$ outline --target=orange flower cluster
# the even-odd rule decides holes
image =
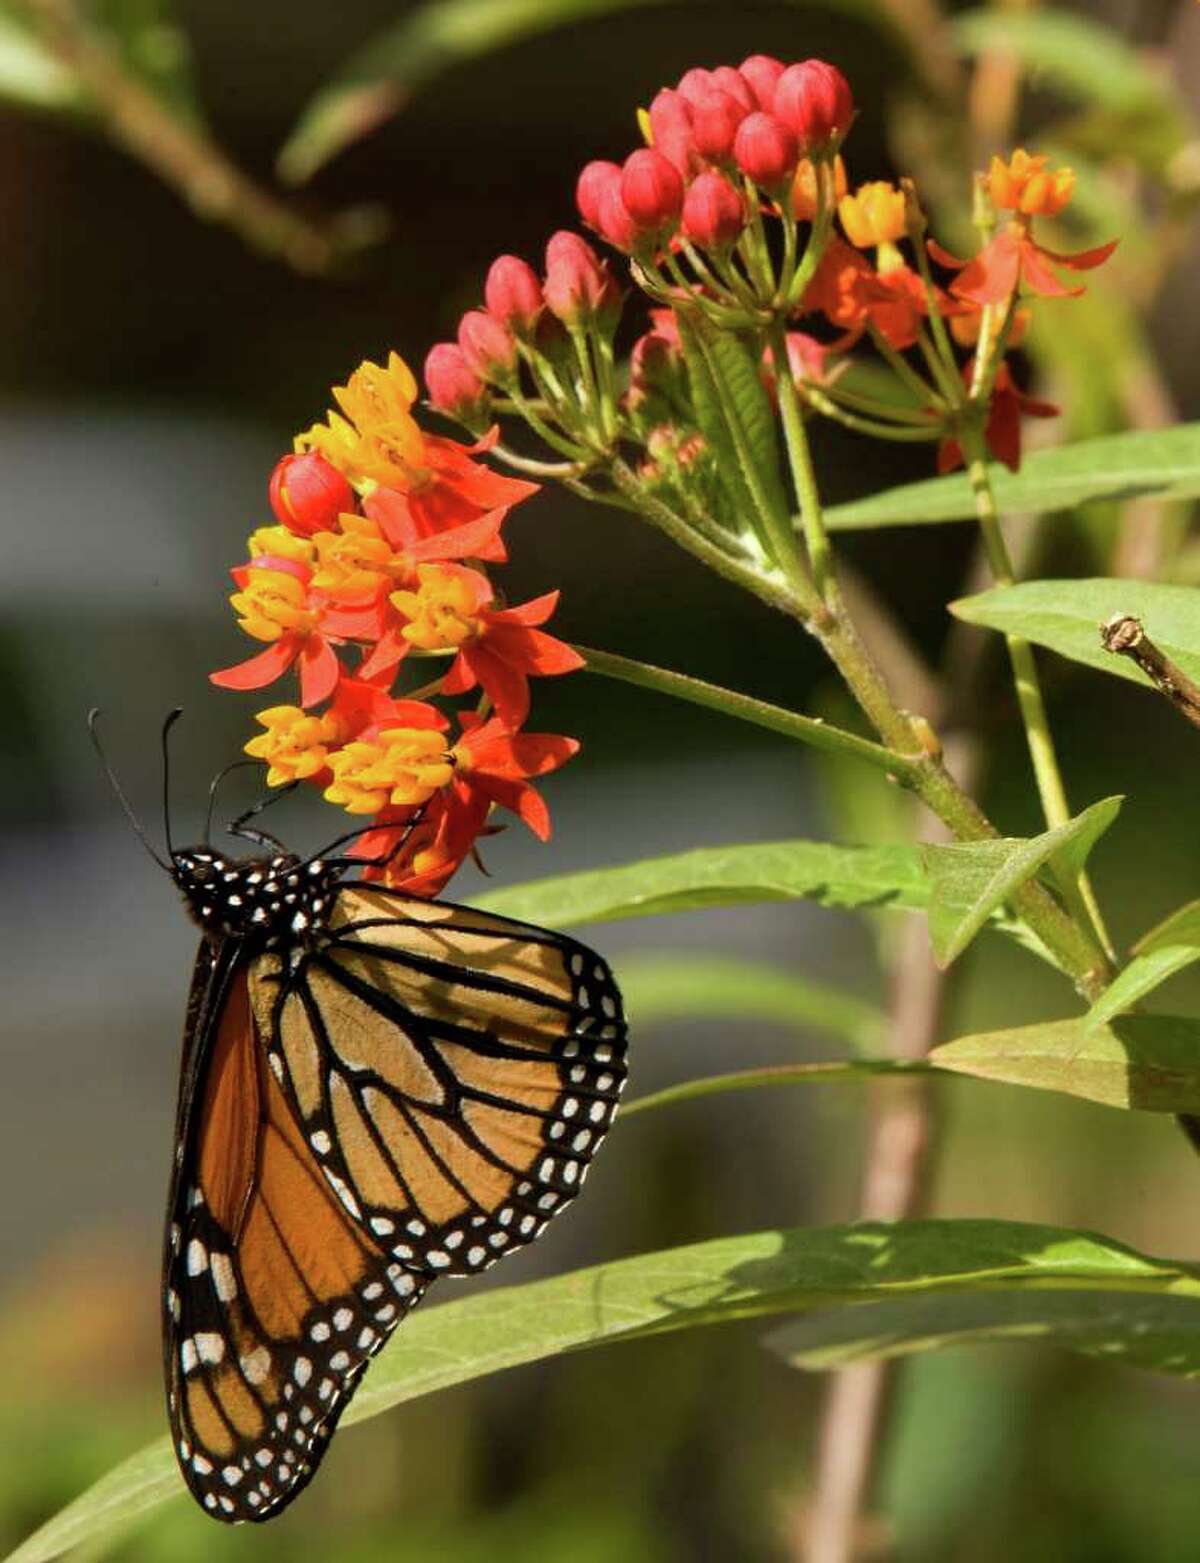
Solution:
[[[296,451],[279,461],[268,488],[276,522],[251,534],[247,561],[232,571],[237,590],[230,597],[241,628],[266,648],[246,661],[210,675],[214,684],[237,690],[261,689],[294,667],[299,677],[299,705],[279,704],[258,713],[263,730],[245,749],[268,766],[268,785],[309,782],[367,826],[355,849],[366,860],[382,860],[366,872],[415,895],[436,895],[470,852],[494,805],[511,810],[544,840],[551,830],[547,807],[530,780],[557,769],[579,749],[576,739],[522,731],[529,712],[529,677],[569,672],[583,664],[576,652],[541,629],[557,605],[557,591],[515,607],[504,606],[483,566],[507,559],[500,531],[511,507],[536,492],[536,485],[496,473],[476,458],[494,442],[494,435],[471,447],[423,433],[412,415],[417,382],[395,353],[385,368],[367,361],[334,393],[339,409],[296,439]],[[393,690],[408,661],[439,660],[444,669],[406,697]],[[456,738],[448,715],[428,697],[462,695],[479,689],[477,709],[458,711]]]

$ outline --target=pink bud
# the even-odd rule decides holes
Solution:
[[[842,73],[828,62],[814,59],[789,66],[777,82],[772,113],[795,134],[802,150],[818,149],[836,135],[842,135],[848,130],[855,111],[851,90]]]
[[[608,160],[593,160],[586,165],[579,176],[576,187],[576,205],[585,223],[594,230],[599,229],[599,208],[601,196],[609,186],[620,180],[621,166]]]
[[[666,337],[654,331],[644,333],[634,344],[630,356],[630,376],[633,384],[642,388],[651,388],[669,383],[679,367],[680,357],[677,347]]]
[[[776,86],[785,69],[783,63],[774,57],[758,54],[748,57],[739,68],[739,73],[749,86],[754,97],[756,106],[766,112],[771,112]]]
[[[598,232],[609,244],[623,253],[631,254],[645,237],[645,230],[632,217],[624,203],[620,184],[610,184],[603,192],[600,199],[597,225]]]
[[[608,274],[592,247],[580,235],[567,231],[559,231],[551,237],[546,248],[546,274],[543,290],[546,307],[557,319],[568,325],[580,324],[594,317],[605,305]]]
[[[654,148],[663,154],[676,168],[685,179],[698,170],[700,159],[693,137],[691,105],[676,92],[670,89],[661,89],[650,105],[649,118]]]
[[[674,165],[660,152],[653,148],[641,148],[627,158],[622,170],[620,196],[626,210],[635,223],[648,233],[657,232],[674,224],[682,208],[684,193],[683,179]]]
[[[688,189],[683,209],[682,228],[686,236],[703,249],[726,249],[735,242],[744,227],[745,213],[742,197],[723,173],[708,171],[699,175]]]
[[[756,112],[744,119],[738,129],[734,144],[734,157],[739,168],[754,181],[768,191],[776,190],[788,182],[795,169],[798,158],[797,142],[792,132],[771,115]]]
[[[294,534],[305,537],[334,528],[339,514],[353,511],[355,504],[354,492],[345,477],[317,452],[309,452],[301,455],[286,455],[276,464],[269,481],[269,500],[277,519]]]
[[[439,343],[429,351],[424,364],[424,377],[431,406],[469,425],[481,422],[488,403],[488,390],[470,368],[461,349],[454,343]]]
[[[696,147],[702,156],[718,161],[727,161],[731,156],[734,141],[738,127],[749,111],[725,91],[714,90],[694,104],[693,119],[693,133]]]
[[[682,99],[694,103],[698,98],[712,89],[712,73],[706,69],[695,67],[687,71],[678,82],[676,90]]]
[[[458,345],[470,369],[482,380],[504,381],[510,378],[517,365],[517,352],[514,338],[507,326],[486,311],[477,310],[466,313],[460,321],[457,334]]]
[[[543,307],[540,283],[533,269],[522,258],[503,254],[492,263],[486,278],[484,295],[488,313],[519,335],[529,334]]]
[[[759,106],[751,87],[738,71],[729,66],[722,66],[715,69],[711,74],[712,87],[726,93],[741,105],[746,113],[754,112]]]

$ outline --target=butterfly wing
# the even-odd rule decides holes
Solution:
[[[609,1128],[625,1078],[625,1026],[618,989],[605,962],[573,939],[469,909],[355,885],[339,891],[325,942],[293,959],[289,972],[277,957],[264,957],[251,971],[251,998],[261,1029],[274,1039],[269,1061],[328,1183],[355,1223],[420,1280],[475,1273],[532,1239],[577,1195],[592,1157]]]
[[[180,1466],[188,1486],[206,1510],[222,1520],[262,1520],[278,1512],[310,1479],[363,1368],[422,1290],[422,1284],[353,1222],[329,1188],[266,1061],[267,1053],[250,1000],[252,967],[230,943],[202,948],[193,980],[165,1258],[165,1361],[170,1419]]]

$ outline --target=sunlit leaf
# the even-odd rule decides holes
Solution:
[[[718,956],[707,951],[690,954],[666,952],[621,958],[616,972],[628,1011],[636,1016],[639,1029],[656,1022],[698,1018],[720,1020],[759,1020],[789,1027],[830,1032],[859,1050],[868,1050],[877,1042],[887,1021],[881,1010],[853,995],[770,963]]]
[[[1115,1018],[1106,1026],[1090,1027],[1086,1014],[1062,1020],[962,1037],[933,1048],[927,1058],[936,1068],[996,1082],[1054,1091],[1119,1108],[1172,1113],[1200,1113],[1200,1020],[1166,1015],[1132,1015]]]
[[[1200,901],[1193,901],[1179,908],[1149,932],[1134,946],[1132,959],[1091,1007],[1086,1018],[1089,1027],[1102,1025],[1130,1008],[1173,975],[1200,960]]]
[[[908,846],[844,847],[802,840],[705,848],[605,869],[554,877],[496,891],[474,899],[472,904],[500,914],[554,927],[684,911],[702,907],[809,898],[827,906],[854,907],[864,906],[923,907],[927,898],[927,883],[918,848]]]
[[[1000,1221],[958,1220],[760,1232],[649,1254],[415,1311],[372,1366],[344,1421],[360,1421],[408,1400],[497,1371],[595,1345],[751,1317],[903,1295],[966,1290],[998,1284],[1095,1291],[1103,1296],[1135,1286],[1142,1297],[1173,1293],[1200,1302],[1200,1279],[1180,1265],[1150,1258],[1104,1238],[1065,1229]],[[183,1489],[165,1437],[113,1470],[12,1553],[6,1563],[46,1563],[72,1547],[99,1540]]]
[[[1096,803],[1066,823],[1034,838],[999,838],[974,842],[930,845],[923,849],[931,886],[928,914],[931,940],[939,966],[948,966],[973,940],[991,916],[1053,856],[1073,871],[1081,869],[1098,837],[1113,823],[1123,801],[1115,796]]]
[[[1191,678],[1200,680],[1200,589],[1141,580],[1105,577],[1082,579],[1045,579],[996,588],[949,604],[958,618],[1032,641],[1070,659],[1121,678],[1149,686],[1150,681],[1130,658],[1105,651],[1100,642],[1100,626],[1116,615],[1131,614],[1141,619],[1148,637]]]
[[[1128,432],[1102,436],[1052,450],[1034,452],[1025,458],[1018,474],[994,463],[989,473],[1000,510],[1033,514],[1072,508],[1086,501],[1098,499],[1124,500],[1147,496],[1182,499],[1200,497],[1200,421],[1164,430]],[[943,523],[975,517],[975,503],[967,475],[958,473],[907,484],[856,501],[831,507],[826,518],[830,529],[843,530]]]

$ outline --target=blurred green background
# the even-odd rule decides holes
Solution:
[[[116,814],[85,739],[85,709],[104,706],[111,755],[141,811],[155,817],[157,726],[179,702],[178,834],[197,826],[208,779],[244,742],[255,700],[216,693],[204,675],[243,654],[223,595],[247,531],[264,521],[269,467],[358,361],[397,349],[415,365],[477,299],[489,259],[511,249],[536,261],[547,234],[572,222],[574,174],[588,157],[621,156],[635,143],[634,109],[686,69],[760,53],[829,57],[849,75],[861,111],[846,151],[852,180],[914,172],[951,247],[964,240],[971,161],[1016,138],[1059,149],[1080,169],[1079,237],[1122,235],[1122,251],[1081,305],[1042,307],[1022,374],[1067,408],[1051,439],[1200,415],[1195,207],[1200,181],[1200,7],[1190,0],[951,12],[932,0],[600,6],[587,18],[444,64],[394,118],[335,158],[289,204],[311,216],[378,204],[392,226],[348,266],[307,277],[203,220],[82,112],[0,106],[0,688],[4,1067],[0,1104],[0,1545],[12,1544],[160,1427],[157,1258],[183,1005],[195,935]],[[609,1561],[798,1558],[822,1386],[779,1365],[750,1324],[568,1357],[437,1396],[338,1434],[320,1480],[269,1529],[221,1531],[181,1497],[102,1554],[123,1559],[267,1558]],[[1200,1401],[1190,1387],[1030,1347],[924,1359],[900,1375],[880,1502],[863,1554],[924,1559],[1189,1560],[1200,1554]],[[547,786],[557,830],[549,850],[509,831],[488,846],[487,863],[499,883],[700,845],[798,835],[893,839],[912,823],[880,783],[652,696],[579,676],[537,689],[534,727],[580,735],[583,756]],[[739,1230],[853,1218],[868,1098],[858,1086],[716,1098],[618,1126],[577,1213],[482,1286]],[[547,493],[512,517],[506,587],[516,598],[561,585],[560,633],[803,708],[836,711],[838,698],[815,651],[633,520]],[[1092,1227],[1156,1253],[1196,1257],[1200,1167],[1166,1122],[965,1082],[938,1086],[943,1138],[931,1209]],[[1200,888],[1195,734],[1132,686],[1047,662],[1046,678],[1073,803],[1127,791],[1127,809],[1095,860],[1097,887],[1122,942]],[[333,8],[110,3],[105,19],[150,30],[165,58],[186,39],[199,98],[224,152],[263,184],[305,101],[356,47],[420,7],[352,0]],[[617,965],[653,950],[753,956],[885,1002],[889,935],[860,917],[773,904],[596,929],[593,940]],[[974,551],[970,527],[952,526],[850,536],[841,550],[935,660]],[[1044,521],[1032,543],[1045,571],[1196,576],[1186,515],[1133,506]],[[828,1038],[719,1019],[634,1030],[634,1087],[639,1093],[688,1075],[833,1052]],[[1067,1013],[1071,994],[1017,950],[982,940],[954,975],[943,1034]],[[1039,824],[1001,661],[990,655],[969,720],[988,740],[987,807],[1015,835]],[[820,434],[817,456],[831,500],[926,474],[928,457]],[[335,825],[330,810],[291,803],[280,829],[315,844]],[[0,3],[0,83],[13,37],[41,8]],[[1194,1010],[1200,983],[1180,980],[1165,1003]],[[455,892],[483,887],[468,868]]]

